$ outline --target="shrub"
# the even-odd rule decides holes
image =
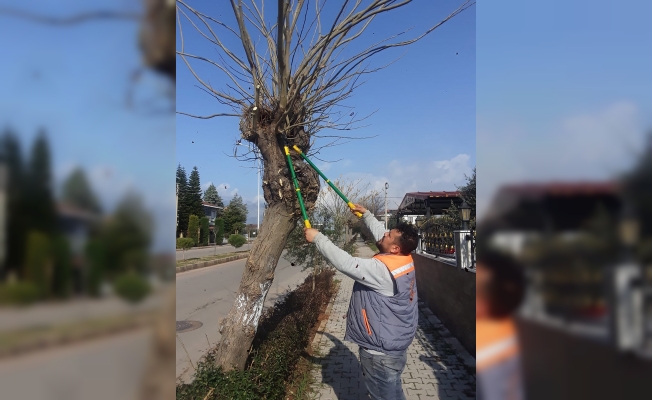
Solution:
[[[199,217],[195,215],[190,215],[189,219],[188,228],[188,237],[193,239],[195,244],[199,244]]]
[[[26,267],[26,280],[35,284],[41,297],[48,298],[51,292],[51,276],[48,270],[52,263],[52,252],[50,239],[45,233],[34,231],[28,235],[27,242]]]
[[[206,246],[208,245],[209,235],[209,218],[205,216],[201,218],[200,223],[200,242],[202,246]]]
[[[233,234],[229,236],[228,242],[229,244],[236,248],[238,248],[242,246],[246,243],[246,240],[243,235]]]
[[[65,236],[57,235],[53,242],[54,269],[53,274],[53,287],[54,293],[58,298],[65,299],[69,297],[72,291],[72,281],[73,277],[72,264],[72,256],[70,246]]]
[[[225,226],[224,219],[222,218],[217,218],[215,221],[215,233],[216,231],[215,237],[218,245],[222,245],[225,234]]]
[[[14,283],[7,283],[0,286],[0,304],[4,304],[27,305],[36,302],[40,296],[40,292],[37,286],[31,282],[16,282]]]
[[[313,276],[309,276],[300,286],[270,308],[262,315],[253,343],[253,350],[247,363],[247,367],[242,371],[232,370],[226,373],[220,368],[215,367],[214,353],[210,352],[198,363],[193,383],[177,385],[176,398],[180,400],[205,398],[222,400],[241,399],[258,399],[281,400],[287,397],[287,383],[291,378],[302,353],[308,346],[313,328],[318,321],[319,314],[332,295],[334,272],[327,270],[316,275],[315,279],[318,283],[316,291],[312,291]]]
[[[85,252],[87,260],[88,272],[87,280],[88,294],[94,297],[98,297],[100,294],[100,290],[106,269],[106,250],[105,243],[99,239],[92,239],[87,243]]]
[[[184,249],[184,250],[192,248],[195,244],[194,240],[191,238],[177,238],[176,243],[176,248],[179,249]]]
[[[128,302],[134,303],[138,303],[148,295],[151,289],[149,283],[142,277],[132,272],[128,272],[116,278],[114,285],[114,289],[117,294]]]

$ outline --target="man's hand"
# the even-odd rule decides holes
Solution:
[[[350,209],[353,213],[358,212],[362,214],[364,214],[367,210],[366,208],[359,204],[354,204],[354,207]]]
[[[319,232],[317,229],[311,228],[304,228],[304,231],[306,239],[311,244]]]

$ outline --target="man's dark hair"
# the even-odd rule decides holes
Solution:
[[[491,272],[491,278],[485,289],[487,294],[489,305],[489,312],[492,317],[497,318],[505,317],[517,310],[523,299],[525,291],[525,280],[523,266],[519,263],[511,256],[487,246],[483,246],[482,249],[478,248],[477,259],[477,264],[481,264],[485,269]]]
[[[400,236],[398,239],[398,244],[401,250],[399,251],[404,255],[408,255],[416,249],[418,245],[418,233],[417,229],[412,225],[404,222],[400,222],[394,229],[400,232]]]

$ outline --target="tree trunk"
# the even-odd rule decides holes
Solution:
[[[290,233],[301,216],[301,212],[283,148],[284,143],[275,130],[281,113],[278,109],[270,110],[261,107],[257,116],[256,130],[252,129],[254,125],[252,119],[242,117],[240,127],[242,138],[251,142],[257,146],[263,159],[264,167],[262,185],[264,197],[268,207],[264,215],[259,234],[251,249],[235,302],[220,327],[222,337],[215,354],[215,364],[227,371],[234,368],[242,370],[245,366],[249,350],[255,334],[266,296],[273,280],[275,270]],[[319,175],[292,150],[291,155],[299,186],[307,209],[313,208],[319,192]],[[309,147],[310,137],[300,126],[288,133],[290,147],[294,144],[307,151]],[[247,110],[243,115],[251,115],[253,110]]]
[[[289,234],[295,226],[297,219],[293,217],[292,210],[288,210],[285,204],[281,203],[270,206],[265,213],[258,238],[252,246],[234,305],[220,327],[221,340],[217,348],[216,359],[216,364],[221,366],[226,370],[234,368],[241,370],[244,368],[250,346],[253,341],[266,296],[274,278],[274,272]]]

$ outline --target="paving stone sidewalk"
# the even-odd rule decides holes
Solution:
[[[475,370],[473,358],[467,353],[428,309],[421,304],[417,334],[408,351],[407,365],[402,375],[404,392],[408,400],[435,399],[448,400],[475,399]],[[314,374],[316,384],[313,388],[315,393],[314,398],[324,400],[368,399],[367,390],[363,381],[358,360],[358,346],[349,342],[344,342],[347,312],[354,281],[337,271],[335,278],[340,281],[339,293],[328,307],[329,318],[323,321],[312,344],[314,351],[314,359],[317,364]],[[372,257],[374,252],[363,244],[359,244],[357,252],[357,257]]]

